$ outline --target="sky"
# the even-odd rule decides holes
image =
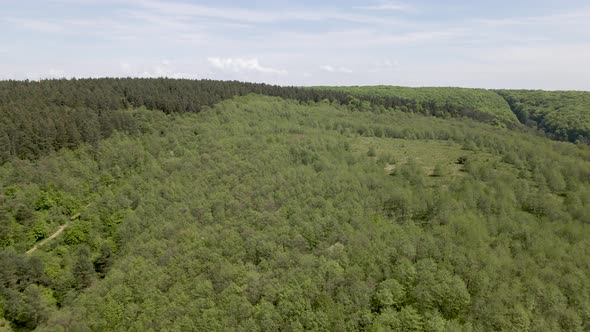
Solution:
[[[86,77],[162,77],[251,81],[285,85],[366,85],[455,86],[489,88],[515,88],[561,90],[590,90],[590,0],[496,0],[492,1],[444,0],[337,0],[319,1],[256,0],[246,1],[224,0],[0,0],[0,79],[28,79]]]

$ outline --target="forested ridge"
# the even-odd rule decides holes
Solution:
[[[379,103],[379,99],[395,96],[416,101],[417,106],[415,107],[418,113],[429,115],[442,116],[449,116],[449,114],[468,114],[473,111],[470,117],[479,120],[485,120],[490,121],[495,120],[501,123],[510,125],[517,121],[517,119],[504,99],[495,92],[491,90],[447,87],[420,87],[416,88],[410,87],[388,86],[351,86],[341,87],[338,86],[334,87],[318,87],[318,88],[336,91],[343,91],[362,98],[367,98],[375,103]]]
[[[326,99],[343,104],[355,103],[361,105],[360,101],[343,92],[230,81],[166,79],[110,78],[101,79],[60,79],[36,81],[0,81],[0,163],[14,157],[29,159],[34,159],[51,151],[74,147],[82,143],[95,144],[101,139],[109,136],[114,130],[130,132],[137,132],[137,125],[129,114],[121,111],[130,108],[143,107],[168,113],[195,113],[226,99],[251,93],[255,93],[314,102]],[[414,100],[392,97],[386,100],[384,105],[391,108],[406,105],[411,108],[415,104]],[[365,104],[365,109],[371,105]]]
[[[310,88],[290,87],[231,81],[168,79],[104,78],[100,79],[59,79],[36,81],[0,81],[0,163],[13,157],[32,159],[62,148],[72,148],[82,143],[96,144],[98,140],[108,137],[114,130],[136,133],[139,129],[129,114],[121,111],[130,108],[144,107],[168,113],[196,113],[225,99],[254,93],[298,100],[302,102],[315,102],[327,100],[361,111],[378,110],[399,110],[406,112],[439,117],[465,117],[497,125],[515,127],[518,123],[507,104],[496,93],[479,89],[372,87],[363,88],[323,87]]]
[[[482,119],[412,111],[403,105],[421,105],[420,101],[400,97],[394,106],[341,92],[231,82],[154,79],[107,79],[103,80],[53,80],[38,82],[3,82],[0,107],[11,115],[1,128],[31,139],[34,148],[51,135],[35,134],[41,127],[39,115],[78,135],[20,156],[18,148],[5,155],[0,171],[0,330],[22,331],[430,331],[590,331],[590,150],[586,145],[554,141]],[[24,253],[64,225],[64,232],[29,255]]]
[[[512,90],[491,90],[456,88],[415,88],[388,86],[362,87],[319,87],[307,88],[229,81],[170,79],[103,78],[99,79],[60,79],[36,81],[0,81],[0,163],[14,157],[30,159],[64,148],[73,148],[82,143],[95,144],[99,140],[107,137],[114,131],[138,132],[138,128],[130,116],[121,110],[140,107],[171,113],[196,113],[225,99],[254,93],[309,102],[328,100],[360,111],[379,110],[393,110],[438,117],[470,118],[483,122],[522,130],[522,124],[540,134],[553,139],[584,143],[590,142],[590,92],[559,92]]]
[[[354,96],[379,105],[381,98],[394,96],[415,101],[415,106],[409,111],[418,113],[445,117],[459,115],[490,123],[502,124],[512,128],[523,128],[516,125],[518,120],[526,128],[530,128],[529,132],[552,139],[586,144],[590,143],[590,92],[584,91],[553,91],[531,90],[492,90],[465,88],[443,87],[424,87],[416,88],[392,86],[350,86],[340,87],[316,87],[320,89],[346,92]],[[403,105],[400,109],[408,111]]]
[[[549,137],[556,139],[573,142],[590,143],[590,92],[576,91],[552,91],[530,90],[501,90],[497,92],[504,97],[514,112],[521,122],[529,127],[541,130],[548,134]]]

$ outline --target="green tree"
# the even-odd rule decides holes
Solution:
[[[87,287],[91,285],[93,281],[95,272],[92,264],[90,260],[90,250],[86,247],[81,247],[78,252],[75,263],[72,267],[72,272],[75,279],[77,288],[81,289]]]
[[[388,279],[381,282],[377,287],[373,295],[372,300],[373,310],[379,312],[384,310],[390,308],[398,309],[402,307],[405,301],[406,295],[404,287],[395,279]]]
[[[100,255],[94,262],[94,270],[98,273],[99,277],[103,278],[106,274],[110,268],[112,264],[114,259],[114,255],[111,248],[106,244],[102,244],[100,248]]]

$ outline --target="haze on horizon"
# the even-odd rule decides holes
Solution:
[[[285,85],[368,85],[455,86],[493,88],[517,88],[559,90],[590,90],[590,4],[581,0],[554,1],[540,0],[474,2],[465,0],[437,1],[432,0],[402,1],[368,0],[292,1],[172,0],[52,0],[48,1],[3,1],[0,16],[0,79],[31,79],[73,77],[150,77],[203,78],[262,82]]]

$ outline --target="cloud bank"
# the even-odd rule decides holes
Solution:
[[[290,85],[364,85],[381,84],[404,85],[446,85],[494,88],[569,89],[590,90],[590,7],[581,0],[570,0],[538,6],[534,0],[483,2],[461,2],[373,0],[328,0],[304,5],[296,2],[261,0],[254,5],[247,2],[222,2],[210,0],[102,0],[32,0],[25,2],[5,2],[0,13],[0,78],[86,77],[115,76],[232,79]],[[502,8],[511,7],[508,13]]]
[[[353,72],[352,70],[346,67],[337,67],[330,65],[324,65],[320,66],[320,69],[327,72],[336,73],[341,73],[352,74]]]
[[[287,71],[280,69],[262,66],[257,58],[230,58],[210,57],[206,60],[214,67],[221,70],[226,71],[230,71],[238,73],[246,71],[251,71],[263,73],[272,74],[286,75]]]

